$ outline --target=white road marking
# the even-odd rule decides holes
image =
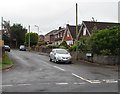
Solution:
[[[67,85],[69,83],[56,83],[56,85]]]
[[[107,83],[118,83],[118,81],[113,79],[106,79],[107,80],[103,79],[105,80],[101,80],[104,81]]]
[[[8,87],[13,86],[15,85],[1,85],[4,87]]]
[[[72,73],[72,75],[76,77],[81,79],[82,80],[86,81],[90,83],[102,83],[98,80],[89,80],[77,75],[77,74]]]
[[[19,84],[16,86],[27,86],[32,84]]]
[[[57,66],[52,66],[62,71],[64,71],[66,70]]]
[[[85,84],[87,84],[85,82],[81,82],[81,83],[76,82],[72,84],[78,85]]]
[[[48,63],[41,60],[44,64],[51,66],[52,65]]]
[[[89,83],[101,83],[101,81],[97,80],[90,80],[91,82]]]
[[[72,73],[72,75],[83,80],[88,82],[91,83],[91,81],[79,76],[76,74]]]

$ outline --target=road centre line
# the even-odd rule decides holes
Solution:
[[[56,85],[66,85],[70,83],[68,83],[56,83]]]
[[[64,71],[66,70],[57,66],[53,66],[53,67],[58,69],[62,71]]]
[[[18,84],[18,86],[27,86],[32,84]]]
[[[81,83],[76,82],[72,84],[78,85],[85,84],[87,84],[85,82],[81,82]]]
[[[2,85],[0,86],[6,87],[15,86],[13,85]]]

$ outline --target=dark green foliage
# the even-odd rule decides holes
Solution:
[[[99,32],[93,33],[93,35],[91,37],[87,38],[81,38],[80,41],[79,49],[84,52],[89,51],[96,54],[109,55],[120,55],[120,27],[118,26],[114,26],[116,27],[112,27],[109,29],[105,29],[97,31]]]
[[[13,26],[10,27],[10,37],[12,42],[12,45],[20,46],[19,45],[24,44],[24,41],[25,41],[25,35],[27,33],[27,29],[23,28],[23,26],[21,24],[14,24]],[[14,42],[16,42],[14,43]],[[16,44],[15,44],[16,43]]]
[[[38,34],[36,33],[31,33],[33,32],[29,33],[26,33],[25,36],[25,45],[28,46],[29,38],[29,34],[30,36],[30,46],[36,45],[38,42]]]
[[[38,44],[39,46],[46,45],[48,44],[44,41],[39,41]]]
[[[76,51],[76,45],[71,46],[69,47],[69,51]]]
[[[120,27],[111,27],[113,28],[101,30],[97,33],[92,35],[91,38],[92,51],[95,53],[100,54],[105,54],[106,52],[106,55],[118,55],[119,53],[117,52],[120,52]]]
[[[59,48],[59,46],[57,45],[49,44],[45,46],[47,47],[45,48],[51,48],[51,49],[55,48]]]
[[[63,41],[59,46],[59,47],[68,49],[69,47],[69,45],[67,45],[66,41]]]

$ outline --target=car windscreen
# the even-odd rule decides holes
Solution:
[[[61,54],[68,54],[68,51],[64,50],[56,50],[56,53]]]

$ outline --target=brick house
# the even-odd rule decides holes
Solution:
[[[45,41],[49,44],[59,45],[62,41],[63,36],[64,34],[65,28],[63,28],[59,27],[59,29],[53,30],[45,35]]]
[[[44,41],[45,37],[44,35],[39,35],[39,40]]]
[[[44,37],[45,42],[48,42],[46,43],[51,44],[55,42],[54,35],[55,32],[57,32],[57,30],[53,30],[51,31],[45,35],[45,39]]]
[[[62,41],[64,34],[64,33],[66,29],[64,28],[59,27],[59,30],[58,28],[57,32],[54,33],[55,42],[53,43],[56,45],[60,45],[60,44]]]

